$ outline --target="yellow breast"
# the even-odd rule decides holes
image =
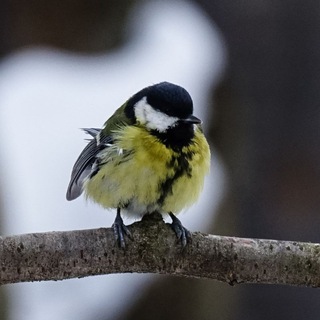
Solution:
[[[209,169],[210,157],[209,147],[201,131],[197,129],[190,145],[178,152],[168,148],[155,137],[144,129],[136,126],[128,126],[116,132],[115,148],[108,148],[103,156],[106,162],[94,176],[83,185],[88,197],[106,208],[126,208],[134,214],[140,215],[157,210],[161,212],[172,212],[176,213],[195,202],[203,186],[204,178]]]

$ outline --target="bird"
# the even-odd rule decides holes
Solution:
[[[170,216],[172,220],[172,227],[183,248],[191,241],[191,233],[176,216],[179,212],[193,204],[197,199],[203,187],[205,176],[209,173],[210,161],[210,149],[203,132],[200,119],[193,115],[193,101],[187,90],[180,86],[169,82],[161,82],[156,84],[146,87],[130,97],[105,123],[102,128],[87,128],[83,129],[91,138],[74,164],[66,196],[69,201],[76,199],[84,192],[86,197],[101,205],[104,209],[116,209],[116,217],[112,226],[116,243],[122,248],[126,248],[127,238],[133,239],[131,232],[122,219],[123,214],[135,218],[156,212]]]

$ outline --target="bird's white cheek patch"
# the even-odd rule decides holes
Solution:
[[[151,130],[157,130],[160,132],[166,131],[169,127],[173,127],[177,124],[178,118],[169,116],[162,112],[156,110],[151,106],[147,102],[146,97],[144,97],[135,104],[135,115],[138,121],[139,122],[144,125]]]

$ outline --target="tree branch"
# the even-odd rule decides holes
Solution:
[[[311,243],[227,237],[208,235],[197,232],[192,233],[192,243],[182,250],[170,226],[164,222],[159,214],[145,216],[141,221],[129,226],[135,241],[128,240],[126,250],[122,250],[115,246],[113,230],[109,228],[62,232],[37,233],[3,237],[0,241],[0,284],[34,281],[53,280],[58,280],[95,275],[118,273],[155,273],[214,279],[226,282],[232,285],[239,283],[283,284],[316,287],[320,287],[320,245]]]

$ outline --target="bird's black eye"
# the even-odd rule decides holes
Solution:
[[[164,108],[160,110],[159,108],[155,109],[158,111],[169,115],[170,113],[170,108],[168,107],[164,107]]]

